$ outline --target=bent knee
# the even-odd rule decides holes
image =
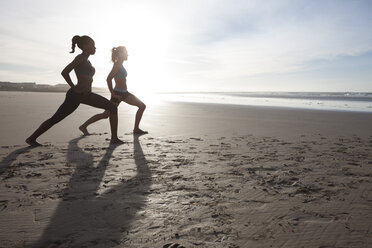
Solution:
[[[146,105],[143,103],[142,103],[138,106],[139,108],[139,109],[144,111],[146,109]]]

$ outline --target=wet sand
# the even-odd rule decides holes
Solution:
[[[63,100],[64,95],[59,93],[25,93],[19,94],[1,95],[0,204],[0,247],[165,247],[169,244],[179,244],[185,247],[368,247],[372,242],[372,114],[210,104],[164,103],[148,104],[142,127],[151,133],[135,137],[131,133],[135,110],[125,105],[119,107],[119,132],[126,145],[109,146],[109,124],[106,120],[95,124],[89,129],[96,135],[82,137],[77,127],[98,110],[83,106],[40,138],[43,147],[29,148],[22,142],[40,123],[52,114]]]

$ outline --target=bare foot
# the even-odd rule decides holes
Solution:
[[[138,128],[139,129],[134,129],[133,132],[133,134],[148,134],[148,131],[144,131]]]
[[[82,133],[83,131],[83,135],[86,136],[90,135],[90,134],[87,129],[86,127],[80,126],[79,129]]]
[[[43,145],[39,143],[35,140],[33,140],[29,138],[28,137],[25,141],[26,143],[33,147],[36,147],[41,146]]]
[[[111,139],[110,144],[121,145],[119,144],[123,144],[126,143],[118,138],[114,138],[116,139]]]

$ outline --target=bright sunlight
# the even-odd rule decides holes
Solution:
[[[167,59],[171,36],[171,29],[170,24],[164,17],[156,15],[152,12],[141,9],[141,11],[127,11],[115,20],[114,24],[106,25],[111,28],[98,35],[97,40],[105,50],[101,55],[97,54],[96,61],[107,69],[107,60],[109,52],[105,52],[114,46],[118,46],[122,45],[127,47],[128,53],[128,60],[123,63],[128,72],[127,82],[129,89],[137,92],[142,91],[150,92],[168,91],[171,83],[169,76],[168,64]],[[174,89],[174,86],[170,88]]]

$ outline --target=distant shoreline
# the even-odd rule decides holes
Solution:
[[[11,82],[1,82],[0,80],[0,91],[5,91],[26,92],[52,92],[63,93],[67,92],[70,88],[69,85],[65,84],[50,85],[44,84],[37,84],[34,82],[17,82],[19,83]],[[106,91],[102,88],[93,87],[93,90],[97,92],[103,92]]]
[[[18,92],[51,92],[62,93],[67,91],[69,89],[33,89],[35,90],[31,89],[1,89],[0,87],[0,91]]]
[[[17,92],[31,92],[48,93],[66,93],[70,88],[69,86],[68,88],[58,89],[4,89],[0,88],[0,91]],[[93,92],[97,92],[104,93],[105,91],[105,90],[101,88],[97,88],[93,87],[92,90]]]

